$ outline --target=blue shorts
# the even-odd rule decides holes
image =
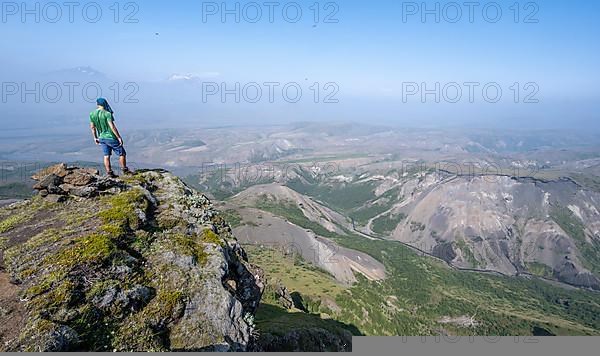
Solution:
[[[100,145],[103,151],[105,157],[106,156],[111,156],[113,151],[116,155],[121,156],[126,156],[126,152],[124,148],[119,142],[119,141],[112,139],[100,139]]]

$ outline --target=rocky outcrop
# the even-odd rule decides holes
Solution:
[[[279,283],[275,288],[274,293],[276,298],[278,302],[282,307],[286,309],[290,309],[294,306],[294,302],[292,297],[288,290],[283,284]]]
[[[61,202],[65,201],[68,195],[87,198],[95,197],[100,195],[113,194],[123,190],[126,187],[124,183],[118,180],[107,177],[100,177],[97,170],[89,168],[67,167],[65,163],[49,167],[33,176],[31,178],[37,181],[33,188],[38,191],[40,195],[50,202]]]
[[[231,233],[231,229],[205,196],[187,187],[180,179],[165,171],[144,171],[119,179],[100,177],[97,171],[67,166],[62,164],[47,169],[34,176],[39,195],[29,201],[0,210],[0,221],[4,222],[0,234],[3,244],[0,265],[9,274],[12,284],[18,286],[14,300],[20,300],[24,316],[15,326],[16,334],[9,339],[1,339],[0,350],[13,351],[246,351],[253,345],[255,332],[254,318],[263,290],[262,271],[249,263],[245,252]]]

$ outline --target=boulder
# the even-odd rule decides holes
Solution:
[[[122,306],[122,308],[127,309],[134,311],[141,310],[154,296],[154,291],[150,288],[140,285],[136,285],[132,288],[122,292],[117,296],[117,300]]]
[[[93,185],[95,187],[100,191],[105,191],[109,190],[113,188],[118,188],[117,194],[120,190],[127,188],[126,187],[126,185],[120,181],[117,180],[109,177],[102,177],[96,181]]]
[[[292,297],[287,289],[283,284],[279,283],[275,288],[274,294],[279,304],[286,309],[292,309],[294,306],[294,302],[292,298]]]
[[[84,186],[88,185],[92,183],[96,180],[95,176],[81,169],[77,169],[63,178],[64,182],[76,186]]]
[[[98,195],[98,191],[97,188],[91,186],[87,186],[85,187],[75,187],[74,189],[70,190],[69,194],[73,195],[78,197],[87,198],[93,197]]]
[[[85,198],[91,198],[99,195],[101,190],[103,194],[112,188],[119,187],[107,193],[114,194],[121,192],[124,188],[125,184],[116,180],[110,179],[100,178],[98,170],[91,168],[81,168],[73,167],[67,168],[66,164],[61,164],[49,167],[31,177],[39,182],[33,187],[40,192],[40,196],[45,197],[49,195],[68,195]],[[63,201],[65,200],[50,196],[49,201]]]
[[[66,164],[63,163],[48,167],[33,175],[32,179],[39,181],[49,175],[55,175],[61,178],[65,177],[69,173],[69,169],[67,168]]]
[[[76,331],[68,326],[62,325],[46,320],[41,319],[36,322],[35,327],[25,331],[28,337],[28,346],[24,351],[31,352],[64,352],[75,351],[75,350],[80,342],[80,338]],[[39,332],[39,330],[44,330],[44,332]]]
[[[63,195],[66,194],[60,187],[53,184],[51,184],[45,189],[47,190],[49,194]]]
[[[39,195],[46,196],[49,194],[61,195],[66,193],[60,188],[62,181],[60,177],[54,174],[50,174],[39,181],[33,188],[41,192],[45,192]]]
[[[69,184],[62,184],[58,187],[62,190],[68,194],[70,194],[71,190],[78,188],[73,185]]]
[[[63,184],[59,187],[68,194],[71,195],[84,198],[88,198],[93,197],[98,195],[98,190],[96,187],[90,186],[85,186],[81,187],[75,186],[71,184]]]
[[[38,190],[42,190],[47,189],[47,188],[52,186],[56,187],[60,186],[62,182],[60,177],[55,174],[52,173],[40,179],[38,183],[34,185],[34,189]]]
[[[95,176],[97,176],[100,174],[99,170],[92,168],[79,168],[78,170],[79,172]]]

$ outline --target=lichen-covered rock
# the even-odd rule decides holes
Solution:
[[[58,187],[61,183],[62,182],[61,177],[58,176],[54,174],[50,174],[40,179],[40,180],[35,186],[34,184],[34,189],[39,190],[48,190],[49,187]]]
[[[48,167],[33,175],[32,179],[39,181],[45,177],[51,175],[55,175],[61,178],[65,177],[69,172],[69,171],[66,164],[62,163],[56,165]]]
[[[255,313],[263,291],[262,272],[248,263],[246,254],[231,234],[231,230],[206,197],[188,187],[176,177],[166,171],[145,171],[120,179],[101,177],[79,168],[60,165],[48,170],[48,175],[38,175],[40,193],[45,192],[46,198],[37,197],[10,212],[20,217],[1,237],[7,241],[2,263],[20,289],[19,296],[27,313],[22,322],[20,336],[10,340],[0,340],[0,350],[23,351],[246,351],[253,342]],[[60,195],[49,192],[50,185],[64,192]]]
[[[76,350],[77,346],[80,342],[79,336],[75,330],[67,326],[54,323],[41,319],[35,320],[34,327],[25,331],[22,337],[22,342],[27,343],[22,351],[33,352],[47,352],[70,351]]]
[[[290,309],[294,307],[294,302],[291,295],[287,289],[282,283],[278,283],[278,284],[272,287],[272,292],[275,299],[280,305],[286,309]]]
[[[81,187],[75,186],[71,184],[63,184],[61,185],[60,186],[60,190],[61,189],[68,194],[71,195],[79,197],[89,198],[98,195],[98,188],[91,186],[85,186]]]
[[[33,187],[43,197],[51,196],[46,199],[54,203],[66,201],[66,198],[58,198],[53,195],[64,195],[65,197],[84,198],[90,198],[102,195],[112,195],[117,194],[128,188],[127,184],[120,180],[107,177],[100,177],[97,169],[72,167],[67,168],[66,164],[60,164],[47,168],[31,177],[38,182]]]
[[[88,185],[96,180],[95,175],[91,174],[89,170],[79,169],[81,170],[75,170],[69,174],[64,177],[63,180],[66,184],[69,184],[75,186],[79,186],[79,187]]]

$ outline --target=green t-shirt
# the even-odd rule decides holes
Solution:
[[[94,124],[99,139],[112,139],[116,140],[117,138],[110,128],[109,123],[110,122],[114,121],[113,115],[109,112],[104,110],[99,109],[94,111],[90,115],[90,122]]]

